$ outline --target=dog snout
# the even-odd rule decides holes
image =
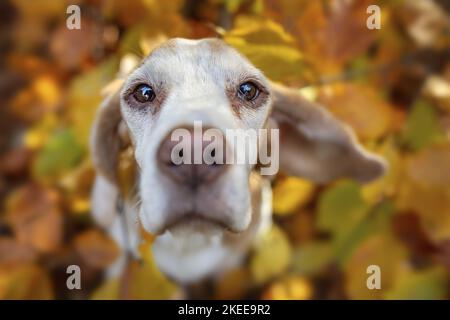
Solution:
[[[226,163],[226,155],[227,149],[225,139],[219,130],[212,130],[213,134],[206,135],[202,132],[197,132],[192,128],[180,128],[184,134],[182,139],[177,139],[170,133],[162,142],[157,153],[159,166],[164,175],[165,175],[175,182],[187,185],[194,189],[203,184],[214,182],[221,175],[225,172],[228,166]]]

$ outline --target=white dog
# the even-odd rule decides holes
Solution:
[[[93,193],[93,213],[99,223],[108,229],[123,248],[128,243],[137,256],[135,249],[139,242],[139,224],[148,232],[154,234],[153,253],[160,270],[179,283],[191,283],[217,274],[239,262],[258,234],[271,224],[271,193],[269,180],[259,174],[254,164],[188,164],[174,165],[170,160],[173,143],[170,137],[174,129],[183,128],[191,132],[194,121],[201,121],[203,126],[224,131],[228,129],[247,129],[276,128],[280,130],[279,156],[281,170],[287,174],[303,177],[321,183],[342,177],[353,178],[361,182],[373,180],[385,171],[386,165],[382,159],[366,151],[358,144],[350,130],[320,106],[305,100],[294,90],[269,82],[262,73],[234,49],[217,39],[192,40],[172,39],[154,50],[128,77],[120,90],[107,98],[100,108],[92,134],[92,154],[98,174]],[[128,223],[128,239],[124,238],[115,205],[119,192],[116,173],[118,153],[128,139],[131,144],[139,173],[136,179],[137,196],[125,199],[126,216]],[[111,273],[120,273],[124,261],[123,256],[112,268]]]

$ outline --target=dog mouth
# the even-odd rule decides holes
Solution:
[[[160,235],[168,231],[172,233],[177,233],[187,231],[197,233],[206,233],[212,230],[220,230],[220,231],[233,234],[240,233],[240,231],[235,230],[228,225],[224,222],[220,220],[204,216],[197,213],[188,213],[178,217],[170,220],[166,224],[161,230]]]

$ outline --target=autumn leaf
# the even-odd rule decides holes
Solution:
[[[297,212],[289,215],[280,219],[279,224],[285,231],[291,243],[295,246],[304,244],[315,238],[317,231],[315,227],[315,215],[312,209],[302,209]]]
[[[339,119],[350,126],[357,134],[361,139],[368,140],[380,138],[393,129],[393,116],[391,106],[381,99],[375,91],[371,87],[362,85],[350,84],[337,84],[335,85],[322,87],[317,101],[321,103]]]
[[[12,266],[0,266],[0,300],[7,299],[18,300],[22,299],[41,300],[53,299],[54,295],[52,285],[48,274],[41,268],[35,265],[29,264],[24,265],[11,267]]]
[[[175,285],[166,278],[158,269],[154,261],[150,246],[151,242],[145,241],[140,245],[139,251],[141,256],[139,261],[133,259],[129,260],[125,270],[119,279],[113,278],[106,282],[96,289],[91,298],[96,300],[113,299],[134,299],[141,300],[164,299],[168,299],[175,296],[176,290]]]
[[[361,189],[355,182],[344,182],[325,192],[319,200],[317,227],[332,233],[332,250],[336,259],[341,265],[346,266],[349,257],[358,246],[370,235],[382,232],[386,230],[391,216],[395,209],[391,202],[387,202],[381,203],[373,208],[363,199]]]
[[[438,123],[436,111],[434,109],[429,103],[424,100],[419,100],[414,105],[408,117],[405,130],[403,137],[404,143],[413,150],[418,150],[437,141],[442,140],[442,133]]]
[[[261,284],[282,273],[288,266],[291,260],[291,248],[285,234],[280,228],[273,226],[261,239],[258,243],[252,256],[250,262],[250,266],[251,274],[256,284]]]
[[[11,103],[11,110],[24,119],[28,121],[37,121],[44,117],[48,114],[56,111],[61,101],[61,90],[57,80],[50,74],[45,74],[39,76],[34,79],[30,86],[20,91],[13,99]]]
[[[101,93],[103,88],[112,80],[118,70],[119,61],[116,57],[112,57],[88,72],[75,77],[71,83],[69,88],[67,100],[67,119],[70,123],[77,142],[87,149],[89,135],[96,111],[100,105],[103,98]]]
[[[57,179],[75,167],[80,161],[83,155],[83,149],[75,137],[73,132],[68,130],[57,131],[53,136],[49,138],[36,158],[33,166],[33,170],[36,177],[39,180]]]
[[[287,276],[280,280],[279,280],[271,285],[265,291],[263,294],[262,299],[279,300],[304,300],[311,299],[313,294],[313,290],[310,281],[306,278],[299,276]]]
[[[318,273],[329,263],[333,260],[334,256],[332,247],[330,242],[322,241],[316,241],[307,243],[299,247],[294,251],[293,256],[293,269],[298,272],[304,275],[310,276]]]
[[[59,206],[59,196],[54,190],[30,183],[14,192],[9,199],[7,207],[7,220],[10,224],[19,242],[30,245],[40,251],[46,253],[53,252],[58,249],[62,242],[63,238],[63,218]]]
[[[294,213],[296,209],[299,209],[309,201],[314,191],[314,187],[312,183],[302,179],[294,177],[288,177],[281,180],[276,183],[273,189],[273,210],[275,214],[286,215]]]
[[[393,287],[397,277],[401,272],[401,267],[407,256],[407,252],[405,248],[394,239],[392,235],[384,233],[380,233],[371,237],[362,243],[351,256],[345,270],[346,282],[346,291],[350,299],[381,299],[388,290]],[[367,268],[372,265],[377,265],[381,271],[381,290],[370,290],[367,286],[367,280],[371,274],[367,274]]]
[[[337,236],[344,235],[351,231],[366,215],[368,212],[368,207],[363,198],[362,197],[360,188],[355,182],[347,181],[339,184],[323,193],[323,194],[319,200],[317,227],[323,230],[332,232]]]
[[[30,263],[35,261],[37,257],[37,253],[35,249],[31,246],[27,244],[21,243],[12,238],[6,237],[0,237],[0,265],[3,266],[17,266],[17,265]]]
[[[404,300],[436,300],[445,299],[447,295],[447,288],[446,283],[448,280],[445,270],[441,267],[434,267],[421,271],[415,271],[409,268],[400,272],[393,286],[385,295],[385,299]]]
[[[450,238],[450,201],[449,182],[450,177],[448,169],[449,149],[448,143],[445,144],[432,146],[408,157],[405,161],[404,175],[399,190],[399,194],[396,200],[398,207],[403,211],[413,211],[419,214],[422,223],[427,233],[432,239],[437,241]]]
[[[240,267],[231,270],[225,273],[221,278],[216,285],[215,290],[215,298],[220,299],[240,299],[244,297],[247,293],[247,291],[251,289],[252,285],[251,276],[248,268],[244,267]]]
[[[388,170],[383,176],[370,183],[363,186],[362,189],[362,194],[364,198],[368,203],[375,204],[385,197],[393,197],[396,195],[402,177],[402,173],[404,157],[399,150],[398,144],[392,137],[388,137],[382,144],[378,145],[374,151],[385,159],[388,163]]]
[[[304,67],[302,61],[302,54],[294,46],[294,38],[289,34],[279,25],[269,20],[254,19],[245,17],[247,18],[240,18],[236,23],[236,27],[225,34],[224,39],[226,42],[236,48],[250,59],[254,65],[261,69],[273,80],[285,80],[294,79],[300,75],[305,76]],[[278,68],[271,68],[275,63]]]
[[[88,230],[78,235],[74,240],[75,251],[80,255],[84,262],[95,268],[99,268],[100,269],[105,268],[117,259],[119,255],[119,249],[116,243],[110,238],[96,230],[92,229],[93,230]]]
[[[366,12],[368,6],[372,4],[370,0],[358,1],[343,1],[339,0],[332,2],[328,5],[320,1],[309,2],[293,22],[292,30],[298,37],[298,41],[301,45],[309,61],[319,70],[326,74],[335,73],[341,70],[346,62],[356,57],[365,52],[376,39],[376,33],[372,32],[366,26],[366,20],[368,16]]]

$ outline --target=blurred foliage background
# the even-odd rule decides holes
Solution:
[[[6,0],[0,2],[0,202],[0,299],[103,298],[176,298],[180,290],[159,273],[149,256],[141,263],[132,263],[122,278],[104,282],[101,272],[118,256],[117,247],[91,219],[89,195],[94,176],[87,143],[93,117],[102,97],[101,90],[162,41],[172,37],[198,38],[219,36],[242,52],[270,78],[297,88],[308,98],[322,103],[337,117],[352,127],[367,148],[384,156],[390,162],[390,170],[384,178],[365,186],[349,181],[339,181],[323,186],[280,174],[274,182],[274,226],[249,256],[246,264],[231,271],[209,289],[207,298],[325,299],[449,299],[450,236],[450,3],[445,0],[336,0],[332,1],[280,0],[126,0],[57,1],[53,0]],[[72,264],[80,265],[82,272],[82,290],[68,290],[66,286],[66,267]],[[66,9],[70,3],[81,6],[81,30],[67,30]],[[367,7],[372,4],[380,5],[382,16],[380,31],[366,28]],[[381,290],[368,290],[366,268],[373,264],[381,266]]]

